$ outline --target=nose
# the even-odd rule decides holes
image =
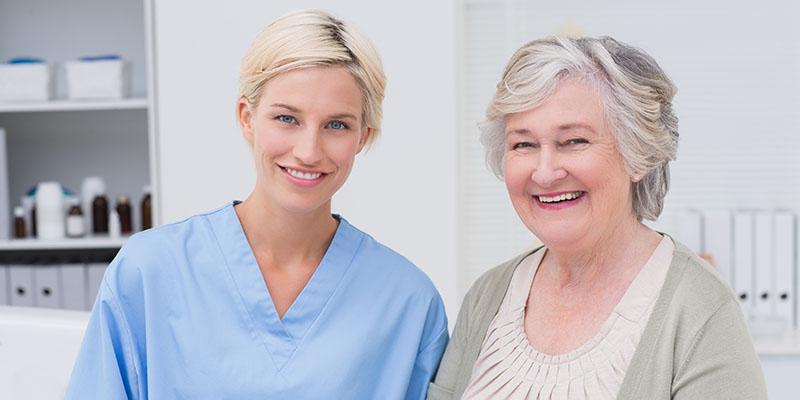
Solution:
[[[567,172],[563,167],[559,156],[556,151],[543,147],[540,152],[539,156],[531,176],[532,181],[541,188],[548,188],[567,176]]]
[[[323,157],[322,142],[321,144],[320,132],[314,128],[310,128],[298,133],[293,148],[293,155],[298,161],[305,165],[314,165],[320,162]]]

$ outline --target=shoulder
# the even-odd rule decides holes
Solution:
[[[186,265],[190,256],[207,250],[204,245],[208,243],[209,237],[214,235],[211,220],[221,213],[225,212],[225,207],[207,213],[195,215],[178,222],[163,225],[139,232],[129,237],[108,267],[104,279],[106,285],[114,292],[130,293],[142,291],[146,280],[169,279],[169,274],[178,274],[178,269],[172,267],[180,265]]]
[[[666,284],[674,285],[675,289],[672,301],[680,311],[687,312],[698,317],[698,319],[705,320],[727,303],[736,301],[733,291],[717,270],[681,243],[673,240],[675,244],[671,269],[681,269],[682,273],[678,274],[674,273],[668,275]]]
[[[361,236],[361,242],[357,253],[358,261],[372,271],[380,274],[382,278],[390,281],[395,285],[407,286],[415,291],[421,290],[425,293],[438,297],[438,292],[430,278],[414,263],[407,258],[388,246],[380,242],[370,235],[353,227]]]
[[[543,247],[538,247],[531,250],[526,251],[492,268],[481,275],[472,285],[466,295],[463,302],[462,307],[468,311],[488,305],[498,298],[502,298],[505,294],[511,281],[514,272],[523,259],[532,254],[543,249]]]

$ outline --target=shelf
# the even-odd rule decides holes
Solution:
[[[120,249],[127,237],[116,238],[102,237],[88,237],[82,238],[55,240],[25,239],[17,239],[4,241],[0,241],[0,251],[19,251],[42,250],[69,250],[92,249]]]
[[[0,102],[0,113],[42,112],[69,111],[115,110],[143,109],[147,109],[149,105],[148,99],[144,98],[129,98],[131,99],[111,100],[88,100],[84,101],[72,100],[56,100],[44,102],[14,102],[6,103]]]
[[[758,337],[754,338],[754,345],[759,356],[800,356],[800,331],[796,330],[781,336],[771,337]]]

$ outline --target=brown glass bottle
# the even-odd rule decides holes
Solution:
[[[37,237],[37,226],[36,209],[35,205],[34,205],[31,210],[31,237]]]
[[[152,228],[152,205],[151,194],[148,192],[146,192],[142,200],[141,205],[141,224],[141,229],[144,230]]]
[[[117,200],[116,210],[119,216],[120,224],[120,232],[123,234],[128,234],[132,233],[132,211],[128,197],[124,196],[120,196]]]
[[[21,207],[17,207],[14,211],[15,220],[14,237],[19,239],[21,238],[25,238],[27,235],[24,217],[25,213],[24,209]]]
[[[107,234],[109,225],[108,217],[109,213],[108,205],[108,201],[104,194],[100,194],[95,197],[92,203],[92,217],[93,233],[98,234]]]

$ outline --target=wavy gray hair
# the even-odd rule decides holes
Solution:
[[[669,187],[669,162],[676,157],[678,138],[678,119],[672,109],[672,100],[676,92],[676,87],[651,56],[640,50],[609,37],[587,38],[546,37],[523,45],[510,59],[494,96],[486,112],[486,121],[481,124],[481,141],[485,147],[487,164],[499,178],[503,178],[503,160],[505,153],[505,117],[509,114],[525,111],[540,104],[553,93],[561,80],[568,76],[586,79],[599,87],[607,118],[628,172],[634,182],[632,186],[633,210],[638,219],[655,220],[661,213],[664,199]]]

